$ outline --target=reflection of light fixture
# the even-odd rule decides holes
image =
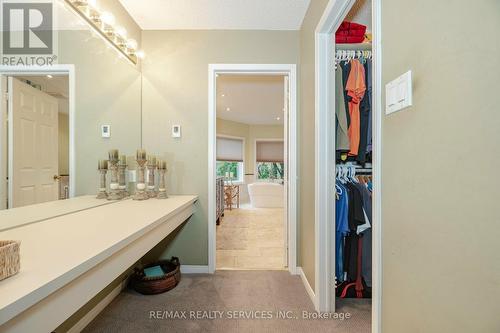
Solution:
[[[100,18],[102,22],[102,29],[106,34],[108,37],[113,38],[115,33],[114,25],[116,22],[116,20],[113,14],[109,12],[103,12],[100,16]]]
[[[49,74],[45,76],[49,79],[52,79],[53,77],[53,76]]]
[[[221,97],[225,97],[225,94],[222,94]]]
[[[145,54],[144,51],[140,50],[135,53],[136,55],[139,59],[143,59],[145,58]]]
[[[143,51],[138,51],[138,42],[132,39],[127,39],[127,31],[122,27],[116,26],[116,20],[114,15],[110,12],[101,12],[97,7],[97,0],[65,0],[66,3],[98,33],[112,46],[130,61],[134,64],[137,64],[138,58],[144,58],[145,55]]]
[[[228,107],[227,106],[226,111],[230,111],[232,110]]]
[[[279,121],[282,119],[279,117],[277,117],[276,120]]]

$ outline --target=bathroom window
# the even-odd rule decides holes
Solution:
[[[244,182],[244,169],[243,165],[244,159],[244,139],[236,137],[218,136],[217,141],[216,153],[217,157],[216,172],[217,176],[232,180],[234,182]]]
[[[280,162],[257,162],[257,176],[258,180],[284,180],[284,163]]]
[[[216,173],[218,177],[224,177],[230,179],[234,182],[243,182],[243,174],[244,176],[243,167],[243,162],[221,161],[217,161],[216,168]]]
[[[256,140],[256,161],[257,181],[276,181],[278,182],[283,181],[285,172],[284,159],[284,144],[283,140],[273,139],[268,140]]]

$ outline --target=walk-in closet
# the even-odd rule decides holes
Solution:
[[[372,168],[373,134],[373,113],[372,84],[373,78],[371,20],[371,0],[357,0],[335,34],[334,61],[330,67],[335,71],[335,168],[331,168],[335,174],[335,214],[334,219],[335,228],[330,229],[335,233],[334,258],[336,310],[340,312],[343,302],[358,302],[363,306],[371,306],[372,286],[372,200],[373,184]]]

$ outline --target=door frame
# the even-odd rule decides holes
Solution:
[[[209,64],[208,69],[208,121],[209,125],[208,132],[208,233],[208,273],[214,274],[216,267],[216,194],[215,190],[216,174],[216,169],[215,167],[216,159],[216,77],[220,74],[239,74],[262,75],[287,75],[289,78],[289,94],[288,139],[289,162],[288,173],[288,198],[287,202],[288,230],[288,269],[291,274],[296,274],[297,266],[297,208],[297,119],[297,73],[296,64]]]
[[[75,139],[75,67],[71,64],[43,66],[10,66],[0,65],[0,76],[11,76],[34,75],[38,76],[47,75],[68,75],[69,89],[68,104],[69,102],[69,171],[70,175],[69,186],[69,197],[72,198],[75,196],[76,172]],[[0,103],[0,123],[5,122],[5,103]],[[7,150],[7,152],[1,152],[2,156],[5,154],[9,156],[8,152],[12,150],[12,141],[9,139]],[[0,149],[5,146],[2,142],[7,138],[0,135]],[[6,90],[1,86],[3,81],[0,80],[0,92]],[[9,195],[11,195],[11,188],[9,184]],[[1,165],[0,168],[4,169]],[[8,116],[10,119],[11,115]]]
[[[332,69],[334,58],[334,49],[331,44],[334,39],[334,33],[354,4],[356,0],[330,0],[316,29],[315,35],[316,79],[315,114],[315,145],[316,163],[315,192],[316,196],[315,207],[315,229],[316,249],[315,278],[317,310],[328,312],[335,310],[335,297],[334,290],[335,272],[333,262],[335,255],[335,243],[334,230],[332,226],[335,216],[334,194],[335,184],[335,175],[333,171],[336,162],[335,157],[335,84],[334,73]],[[382,94],[381,65],[381,0],[372,0],[372,27],[373,39],[372,44],[373,66],[373,147],[373,180],[374,184],[373,201],[372,262],[372,332],[377,333],[381,332],[382,261],[381,248],[381,240],[382,221],[381,214],[382,200],[381,195],[382,107],[381,102]]]

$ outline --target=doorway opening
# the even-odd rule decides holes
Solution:
[[[331,0],[328,5],[316,29],[316,208],[316,308],[320,311],[342,311],[337,305],[344,303],[345,299],[336,304],[336,299],[353,297],[349,301],[370,302],[373,332],[380,332],[381,288],[381,103],[380,0]],[[359,204],[358,219],[343,229],[341,221],[354,212],[341,213],[345,207],[340,199],[343,194],[349,194],[357,192],[357,198],[348,197],[343,201],[356,200]],[[356,41],[359,24],[369,26],[363,40]],[[341,119],[338,111],[344,109],[348,119]],[[371,130],[370,135],[363,131],[363,121]],[[360,104],[366,94],[368,106]],[[354,117],[355,128],[348,121]],[[368,261],[370,270],[364,270]],[[371,137],[371,146],[366,144]],[[371,152],[368,159],[366,152]],[[369,194],[363,198],[364,192]]]
[[[296,134],[296,72],[295,65],[209,65],[209,261],[209,272],[213,273],[217,269],[287,269],[294,274],[296,267]]]
[[[45,69],[4,69],[0,68],[0,87],[2,92],[1,113],[2,134],[0,138],[0,163],[0,209],[14,208],[51,201],[67,199],[74,196],[74,132],[72,124],[74,120],[73,84],[74,80],[72,66],[60,65]]]

